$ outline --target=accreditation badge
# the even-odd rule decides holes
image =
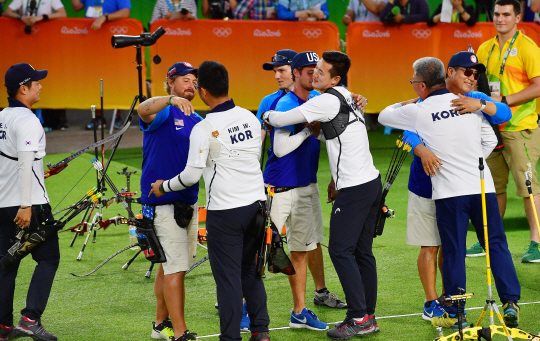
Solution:
[[[495,81],[493,82],[489,82],[490,92],[491,92],[491,96],[500,96],[501,93],[500,88],[500,81]]]
[[[103,14],[102,7],[100,6],[91,6],[87,8],[86,13],[86,17],[91,18],[98,18]]]

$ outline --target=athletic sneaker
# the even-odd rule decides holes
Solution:
[[[313,330],[324,330],[328,329],[328,324],[325,323],[319,320],[317,316],[310,310],[305,307],[299,314],[295,314],[293,310],[291,312],[291,321],[289,326],[292,328],[305,328]]]
[[[250,319],[247,310],[246,302],[244,302],[243,305],[243,311],[242,318],[240,326],[240,330],[243,331],[249,332],[250,330]]]
[[[114,129],[121,129],[123,128],[123,124],[122,119],[117,117],[114,123]]]
[[[444,312],[443,316],[437,317],[434,316],[431,320],[432,325],[436,327],[438,327],[449,328],[453,330],[457,330],[459,329],[458,324],[458,319],[457,314],[451,314],[447,312]],[[466,328],[467,326],[466,318],[465,314],[462,313],[462,328]]]
[[[35,340],[57,341],[57,337],[48,331],[43,327],[39,321],[32,320],[26,317],[27,316],[22,316],[18,324],[15,328],[16,332],[21,336],[26,336],[31,337]]]
[[[318,293],[320,292],[315,291],[314,301],[314,305],[325,306],[332,308],[336,308],[340,309],[347,308],[347,304],[339,299],[335,294],[329,291],[325,288],[323,293]]]
[[[433,300],[429,306],[426,306],[427,302],[427,300],[426,299],[424,306],[424,311],[422,315],[422,318],[427,321],[431,321],[433,317],[441,317],[445,312],[444,307],[440,304],[438,300]]]
[[[103,127],[106,128],[106,121],[102,117],[98,117],[96,118],[97,122],[97,129],[101,129],[103,123]],[[94,128],[94,120],[93,120],[88,124],[86,125],[85,129],[88,130],[93,130]]]
[[[170,338],[171,340],[176,341],[181,341],[196,340],[196,333],[192,333],[188,330],[186,330],[183,335],[179,337],[176,339],[174,339],[174,335]]]
[[[524,249],[528,250],[527,251],[522,257],[521,261],[525,263],[532,262],[540,262],[540,244],[534,241],[530,241],[530,243],[528,247],[527,245]]]
[[[163,339],[167,340],[174,337],[174,333],[172,323],[170,319],[166,317],[166,319],[156,326],[155,322],[152,323],[153,327],[151,337],[155,339]]]
[[[372,324],[374,329],[374,332],[379,332],[380,330],[378,326],[377,322],[374,315],[369,315],[370,320],[372,320]]]
[[[518,327],[519,323],[519,307],[515,301],[513,300],[508,300],[503,306],[504,316],[503,314],[503,319],[507,327],[513,328]]]
[[[270,337],[268,332],[256,332],[258,333],[253,333],[248,341],[270,341]]]
[[[339,340],[346,340],[351,338],[356,335],[365,335],[370,334],[376,332],[373,322],[369,315],[365,315],[361,321],[356,321],[355,319],[347,318],[342,322],[335,327],[327,331],[327,335],[330,339]]]
[[[17,337],[17,334],[13,326],[8,327],[3,325],[0,325],[0,340],[8,340],[13,339]]]
[[[486,254],[479,242],[478,242],[469,248],[467,248],[466,252],[466,256],[468,257],[472,257],[485,256]]]

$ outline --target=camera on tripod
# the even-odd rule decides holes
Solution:
[[[112,36],[111,41],[113,48],[121,48],[135,45],[138,46],[150,46],[156,43],[159,38],[167,32],[160,26],[153,34],[147,33],[143,33],[138,36],[116,35]]]

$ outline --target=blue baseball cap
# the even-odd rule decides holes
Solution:
[[[311,51],[304,51],[306,52],[301,52],[297,54],[294,58],[292,62],[291,69],[293,70],[303,66],[316,65],[319,60],[319,57],[315,52]]]
[[[183,76],[190,73],[194,73],[195,77],[198,77],[198,69],[194,68],[190,63],[184,62],[179,62],[174,64],[169,68],[169,69],[167,73],[167,78],[170,78],[176,75],[181,76]]]
[[[6,72],[5,77],[5,81],[4,85],[9,89],[18,89],[22,85],[30,81],[36,81],[44,79],[48,75],[48,70],[37,70],[29,64],[25,63],[19,63],[11,66]]]
[[[448,64],[448,67],[455,67],[459,66],[467,68],[475,68],[478,72],[482,73],[486,71],[486,67],[482,63],[478,63],[478,58],[473,52],[463,51],[457,53],[452,56]]]
[[[289,49],[283,49],[285,50],[280,50],[276,52],[276,54],[272,57],[272,61],[267,63],[263,63],[263,69],[269,71],[273,70],[274,66],[291,65],[294,57],[295,57],[297,53],[293,50]]]

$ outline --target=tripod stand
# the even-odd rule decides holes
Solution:
[[[97,203],[98,209],[93,218],[91,223],[88,228],[88,234],[77,259],[80,261],[91,234],[94,233],[93,241],[95,243],[98,225],[102,220],[102,207],[101,198],[106,188],[104,185],[105,178],[102,175],[101,180],[98,176],[96,193],[98,193],[100,197]],[[142,59],[141,44],[135,45],[136,51],[136,58],[138,77],[138,88],[139,92],[135,97],[130,108],[128,115],[124,124],[123,132],[131,123],[137,102],[141,103],[145,101],[146,99],[142,92]],[[123,135],[121,133],[116,139],[114,143],[110,154],[106,164],[102,173],[106,174]],[[133,172],[127,172],[125,168],[121,174],[127,175],[128,189],[130,184],[130,177]],[[81,225],[86,219],[90,219],[92,212],[88,216],[88,211],[91,207],[88,207],[82,220],[81,221]],[[76,232],[70,246],[73,246],[75,240],[80,232]],[[125,200],[115,192],[118,202]],[[97,146],[95,150],[97,160],[98,157]],[[94,129],[94,137],[97,139],[96,130]],[[129,209],[131,209],[131,201],[129,201]],[[94,128],[96,127],[96,122],[94,122]],[[113,47],[117,47],[113,42]],[[95,112],[95,106],[92,111]],[[97,207],[94,204],[94,209]]]
[[[514,338],[527,340],[540,341],[540,336],[534,335],[517,328],[508,328],[505,323],[499,310],[497,305],[493,299],[491,279],[491,268],[489,246],[487,218],[484,179],[484,169],[483,158],[479,158],[479,165],[481,185],[482,212],[483,218],[483,224],[485,244],[487,273],[488,295],[485,305],[475,326],[462,329],[459,322],[459,331],[446,337],[441,336],[434,340],[438,341],[463,340],[469,339],[480,340],[483,338],[486,340],[491,341],[493,335],[497,334],[505,336],[509,341],[513,341]],[[490,314],[490,326],[486,328],[480,326],[488,309]],[[494,324],[494,310],[500,323],[500,326]],[[462,304],[458,303],[458,309]]]

